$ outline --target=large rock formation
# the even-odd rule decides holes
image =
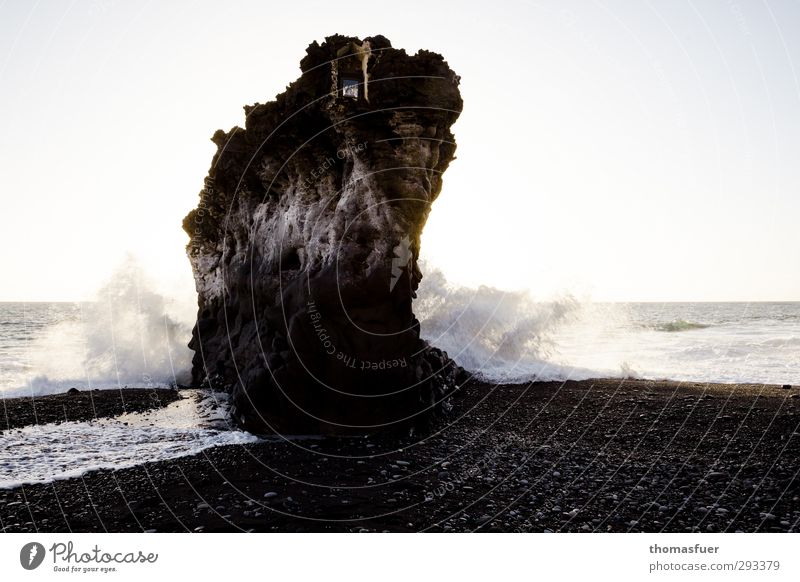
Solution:
[[[195,276],[199,309],[192,340],[194,382],[232,391],[234,420],[246,429],[261,432],[306,433],[355,433],[423,425],[447,407],[447,398],[455,382],[456,366],[445,354],[421,340],[411,304],[421,277],[417,264],[421,232],[456,148],[450,129],[462,107],[457,77],[440,55],[422,50],[411,57],[380,36],[363,40],[336,35],[309,46],[301,64],[302,76],[272,102],[245,107],[246,127],[216,132],[212,139],[218,146],[198,205],[183,222],[191,238],[187,250]]]

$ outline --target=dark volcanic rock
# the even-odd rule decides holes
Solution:
[[[440,55],[423,50],[411,57],[380,36],[363,40],[338,35],[310,45],[301,64],[302,76],[272,102],[246,107],[246,127],[216,132],[212,139],[218,146],[197,208],[184,219],[184,227],[191,237],[187,250],[195,275],[199,306],[198,319],[192,338],[194,382],[232,391],[235,422],[253,431],[344,433],[423,425],[447,407],[447,396],[455,384],[456,366],[445,354],[421,340],[411,304],[422,275],[417,266],[421,233],[456,147],[450,129],[462,107],[457,77]]]

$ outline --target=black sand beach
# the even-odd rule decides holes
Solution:
[[[108,390],[75,391],[62,394],[23,398],[0,399],[3,415],[0,421],[0,430],[13,429],[35,424],[45,424],[72,421],[87,421],[92,419],[112,417],[128,412],[141,412],[167,405],[180,397],[176,390],[145,388],[126,389]]]
[[[0,491],[0,523],[6,532],[159,531],[527,531],[612,532],[707,531],[783,532],[800,530],[800,391],[772,386],[695,384],[636,380],[599,380],[591,381],[492,386],[471,381],[458,392],[452,417],[424,439],[387,437],[310,439],[213,448],[194,456],[115,471],[99,470],[79,478]],[[105,415],[165,404],[174,396],[163,392],[125,390],[41,398],[35,409],[38,421],[86,418],[89,409]],[[6,400],[4,426],[18,427],[34,421],[29,401]]]

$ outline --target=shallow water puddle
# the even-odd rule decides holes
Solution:
[[[117,469],[194,454],[215,446],[258,442],[259,438],[249,433],[232,429],[226,420],[228,408],[227,394],[195,391],[181,391],[181,399],[163,408],[144,413],[126,414],[110,419],[32,426],[0,432],[0,488],[12,488],[23,484],[42,483],[79,476],[96,469]]]

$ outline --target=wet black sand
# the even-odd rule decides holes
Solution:
[[[679,531],[800,531],[800,390],[766,386],[689,384],[632,380],[593,381],[495,386],[471,382],[456,397],[453,417],[424,439],[388,437],[301,440],[214,448],[199,455],[115,471],[95,471],[82,478],[0,492],[0,524],[5,531],[475,531]]]
[[[167,405],[179,398],[177,390],[148,388],[127,389],[81,391],[36,397],[0,399],[0,430],[4,430],[37,424],[58,423],[68,421],[86,421],[92,419],[117,416],[126,412],[141,412]]]

